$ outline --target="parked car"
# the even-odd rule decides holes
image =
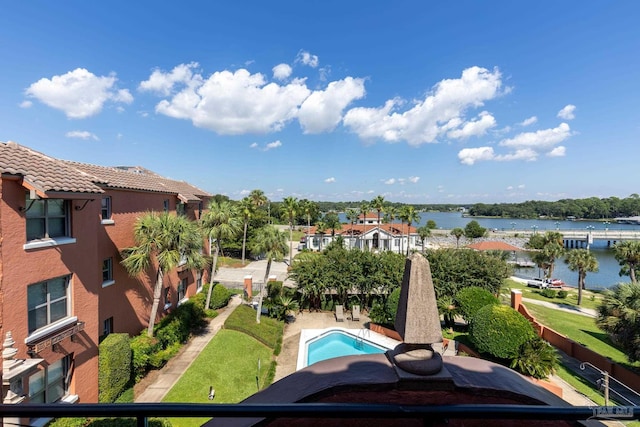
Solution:
[[[562,280],[554,278],[550,279],[546,279],[548,282],[550,288],[561,288],[566,285],[565,284]]]

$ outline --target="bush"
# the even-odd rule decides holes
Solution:
[[[99,403],[113,403],[117,398],[125,389],[131,378],[131,354],[130,339],[127,334],[119,333],[112,333],[107,336],[99,346]]]
[[[130,343],[132,354],[134,379],[137,383],[147,372],[151,355],[161,348],[157,339],[153,337],[148,337],[145,329],[140,335],[139,335],[131,339]]]
[[[282,295],[283,286],[283,282],[279,281],[271,281],[267,283],[267,294],[268,298],[273,299],[274,299],[279,296]]]
[[[470,325],[469,334],[471,341],[478,351],[491,355],[499,359],[513,359],[519,354],[520,348],[524,343],[536,337],[533,327],[526,318],[510,307],[503,305],[487,305],[479,310],[473,318]]]
[[[233,312],[226,321],[224,327],[230,329],[235,330],[246,334],[254,338],[273,349],[279,348],[281,344],[284,326],[283,322],[263,316],[262,315],[260,324],[256,323],[256,311],[248,305],[239,305]]]
[[[395,320],[397,311],[400,297],[401,288],[397,287],[390,293],[386,301],[385,305],[385,309],[388,317],[391,321],[392,324]]]
[[[558,298],[563,299],[567,298],[568,294],[568,292],[564,290],[560,290],[559,292],[558,290],[557,296]]]
[[[539,293],[544,297],[552,299],[556,297],[556,291],[552,289],[546,288]]]
[[[226,306],[232,294],[227,288],[220,284],[216,284],[213,289],[212,292],[210,304],[210,308],[215,310]]]
[[[487,290],[476,286],[472,286],[461,289],[455,296],[455,304],[459,311],[460,314],[468,324],[475,315],[482,307],[490,304],[495,305],[500,303],[498,299]]]
[[[539,379],[545,379],[554,372],[559,364],[559,359],[555,348],[541,338],[537,336],[535,339],[525,342],[520,348],[518,353],[511,363],[510,367],[523,374]]]

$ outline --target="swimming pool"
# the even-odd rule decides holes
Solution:
[[[355,330],[350,330],[338,328],[332,328],[323,330],[303,330],[301,334],[298,361],[298,369],[315,363],[320,361],[342,356],[368,354],[383,353],[388,349],[393,348],[397,345],[397,341],[371,331],[367,329]]]

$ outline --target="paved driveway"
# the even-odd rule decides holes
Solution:
[[[262,282],[265,274],[267,264],[267,260],[259,260],[248,263],[244,268],[220,268],[216,275],[216,281],[221,283],[226,286],[232,288],[242,288],[244,283],[245,276],[252,276],[254,286]],[[283,262],[277,262],[273,261],[271,267],[269,275],[275,275],[277,280],[292,284],[293,282],[287,281],[287,271],[288,265]]]

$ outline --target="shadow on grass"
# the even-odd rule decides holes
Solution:
[[[581,331],[595,338],[608,345],[617,349],[626,355],[626,351],[619,346],[612,342],[610,338],[607,333],[601,332],[592,331],[581,329]],[[627,362],[614,362],[619,365],[637,374],[640,374],[640,362],[635,362],[634,364]]]

